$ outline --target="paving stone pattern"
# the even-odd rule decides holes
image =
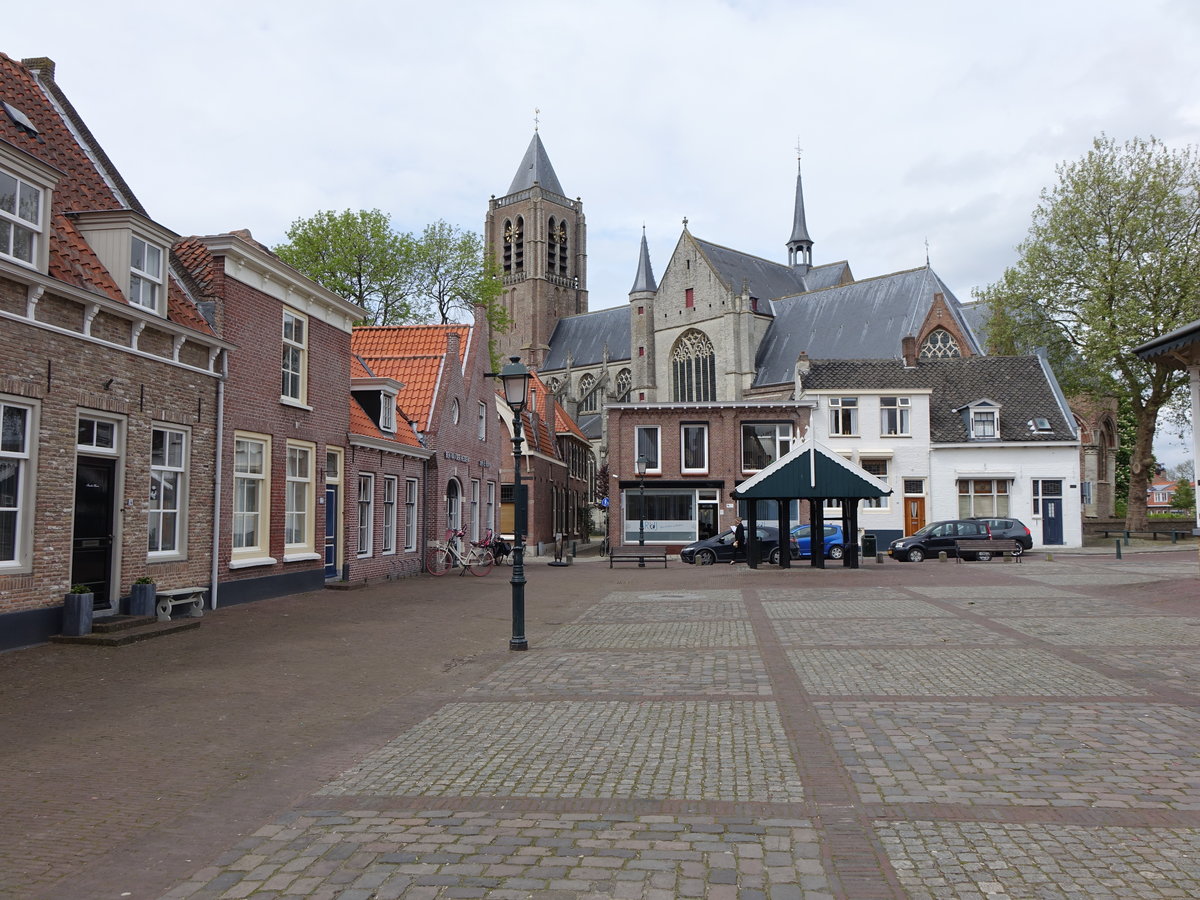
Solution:
[[[507,652],[508,585],[500,580],[420,579],[405,611],[393,585],[311,602],[311,627],[295,628],[299,600],[264,601],[209,616],[190,644],[93,655],[62,688],[56,717],[12,719],[0,703],[0,758],[8,776],[0,801],[0,896],[52,900],[110,896],[169,900],[450,898],[800,900],[1187,898],[1200,896],[1200,620],[1194,553],[1167,553],[1133,565],[1094,556],[1004,564],[898,564],[755,571],[743,566],[609,570],[602,560],[530,573],[529,652]],[[34,711],[33,694],[58,691],[57,651],[29,651],[25,668],[0,657],[0,700]],[[135,660],[143,682],[161,689],[153,712],[119,694],[74,738],[70,721],[89,694],[105,694],[121,660]],[[247,666],[234,684],[195,667],[209,658]],[[221,631],[243,618],[259,623],[255,636]],[[444,639],[443,655],[422,655],[423,642]]]

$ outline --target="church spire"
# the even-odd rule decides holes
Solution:
[[[802,184],[801,164],[798,157],[798,170],[797,174],[793,228],[791,236],[787,244],[789,265],[802,268],[805,272],[812,267],[812,241],[809,235],[806,223]]]
[[[645,231],[645,226],[643,226],[639,259],[635,282],[630,292],[631,294],[641,292],[657,292],[657,285],[652,271]]]
[[[565,197],[563,190],[540,138],[540,134],[536,130],[507,193],[511,195],[530,188],[536,183],[546,190]]]

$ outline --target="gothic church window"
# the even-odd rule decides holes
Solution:
[[[958,358],[962,355],[957,341],[949,332],[940,328],[934,330],[928,335],[921,348],[919,356],[926,359],[937,358]]]
[[[579,411],[582,413],[596,413],[598,410],[598,391],[595,390],[596,380],[594,376],[589,373],[582,376],[579,383],[580,399]]]
[[[631,390],[631,371],[628,369],[621,369],[616,378],[616,397],[617,401],[622,403],[629,402]]]
[[[689,330],[682,335],[676,343],[671,355],[673,400],[677,402],[710,402],[716,400],[715,353],[713,345],[707,336],[698,330]]]

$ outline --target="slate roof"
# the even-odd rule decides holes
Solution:
[[[823,360],[812,362],[810,371],[802,383],[805,390],[864,392],[875,390],[931,390],[930,435],[933,443],[963,443],[969,440],[963,413],[954,411],[986,397],[1000,404],[999,419],[1001,440],[1023,442],[1056,442],[1077,440],[1077,433],[1065,399],[1052,373],[1040,357],[975,356],[970,358],[921,360],[915,368],[905,368],[901,360],[869,359]],[[1034,431],[1027,423],[1038,416],[1047,419],[1052,427],[1048,432]]]
[[[807,290],[803,273],[798,269],[693,237],[697,247],[730,290],[740,291],[745,281],[751,295],[762,300],[768,300],[801,293]],[[760,311],[767,312],[764,304]]]
[[[915,334],[923,322],[935,293],[942,293],[951,312],[961,320],[957,298],[929,266],[916,269],[854,282],[772,302],[774,316],[757,350],[755,387],[786,383],[793,380],[794,366],[802,350],[812,359],[891,359],[900,357],[900,338]],[[983,350],[976,345],[970,349],[979,354]],[[962,322],[964,331],[970,335],[970,329]]]
[[[530,188],[537,182],[543,189],[565,196],[564,192],[543,145],[539,134],[535,132],[508,190],[508,196]]]
[[[54,80],[55,63],[44,58],[17,61],[0,52],[0,99],[19,110],[30,120],[39,134],[32,135],[0,110],[0,140],[63,173],[54,190],[48,219],[49,275],[73,287],[95,293],[121,303],[129,303],[111,275],[74,224],[71,214],[94,211],[131,211],[148,218],[145,210]],[[211,336],[214,332],[173,275],[167,274],[167,320]]]
[[[603,362],[605,346],[608,347],[610,362],[622,362],[630,360],[630,312],[627,304],[558,320],[549,343],[550,349],[542,367],[543,371],[558,371],[566,368],[569,356],[572,365],[581,366],[598,365]]]

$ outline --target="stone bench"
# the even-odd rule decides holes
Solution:
[[[208,592],[208,587],[187,587],[189,588],[161,589],[156,591],[156,612],[158,622],[164,622],[171,621],[171,614],[174,606],[189,605],[187,616],[191,618],[199,618],[203,616],[204,595]]]

